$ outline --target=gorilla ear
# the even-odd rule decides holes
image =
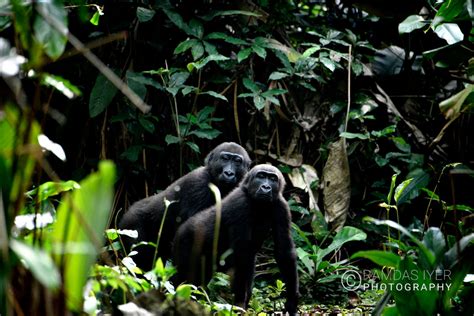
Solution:
[[[208,166],[210,161],[213,159],[214,155],[214,151],[211,151],[206,157],[204,161],[204,163],[207,167]]]

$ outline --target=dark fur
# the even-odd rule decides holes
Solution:
[[[252,292],[256,253],[260,250],[262,244],[271,230],[275,245],[275,256],[286,286],[287,296],[286,309],[292,315],[296,313],[298,290],[298,279],[295,247],[290,233],[291,217],[288,205],[282,195],[285,184],[282,174],[276,168],[269,165],[259,165],[252,168],[240,185],[222,201],[221,218],[218,246],[217,262],[223,253],[232,248],[232,255],[226,258],[225,264],[218,267],[218,270],[224,271],[230,268],[234,268],[233,288],[235,304],[246,308]],[[216,207],[214,206],[193,216],[180,227],[176,235],[174,243],[174,258],[178,271],[177,282],[187,281],[198,285],[206,285],[212,275],[214,262],[212,258],[214,233],[216,218]],[[264,181],[255,176],[261,171],[277,174],[277,181],[271,184],[271,197],[259,193]],[[268,191],[269,185],[265,185],[264,191]]]
[[[118,225],[119,229],[138,230],[138,239],[122,237],[126,250],[130,251],[132,245],[142,241],[146,241],[156,243],[159,230],[165,210],[164,198],[173,203],[169,206],[158,247],[158,255],[165,260],[171,255],[171,243],[180,224],[193,215],[209,207],[215,203],[215,198],[209,188],[209,183],[215,183],[219,188],[223,197],[234,188],[247,173],[251,161],[245,149],[236,143],[228,142],[221,144],[209,153],[205,160],[205,166],[198,168],[178,179],[162,192],[134,203],[125,214]],[[133,249],[138,250],[138,254],[133,257],[138,266],[145,270],[152,269],[155,249],[150,246],[139,246]],[[238,165],[230,165],[228,161],[223,161],[219,158],[220,152],[228,152],[242,155],[242,163]],[[229,183],[219,178],[225,170],[230,168],[235,168],[235,183]]]

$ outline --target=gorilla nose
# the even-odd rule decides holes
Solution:
[[[271,191],[271,186],[266,184],[263,184],[261,187],[263,192],[266,193],[267,193]]]
[[[228,179],[233,179],[235,177],[235,173],[231,171],[227,170],[225,171],[224,172],[224,176]]]

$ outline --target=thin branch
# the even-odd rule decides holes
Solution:
[[[344,132],[347,132],[348,123],[349,119],[349,115],[351,102],[351,74],[352,54],[352,45],[349,45],[348,60],[348,78],[347,97],[347,110],[345,123]]]
[[[147,104],[132,90],[109,68],[78,39],[73,35],[60,23],[53,17],[40,10],[36,10],[45,20],[49,24],[68,39],[69,43],[87,59],[119,90],[129,99],[131,103],[144,113],[150,112],[151,106]]]

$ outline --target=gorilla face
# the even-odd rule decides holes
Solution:
[[[258,168],[254,167],[250,172],[245,182],[245,186],[247,187],[247,191],[253,199],[259,201],[272,202],[276,200],[278,196],[283,190],[285,183],[282,175],[280,171],[276,168],[272,166],[268,165],[259,165]]]
[[[243,157],[242,155],[225,151],[222,151],[219,155],[218,162],[216,164],[221,171],[219,172],[218,181],[220,183],[224,183],[228,185],[234,185],[234,187],[241,178],[237,175],[242,168],[243,162]]]
[[[235,187],[241,180],[248,170],[251,161],[246,151],[239,145],[235,143],[223,143],[217,147],[210,153],[206,159],[206,165],[209,169],[212,177],[212,181],[222,190],[227,191]]]

